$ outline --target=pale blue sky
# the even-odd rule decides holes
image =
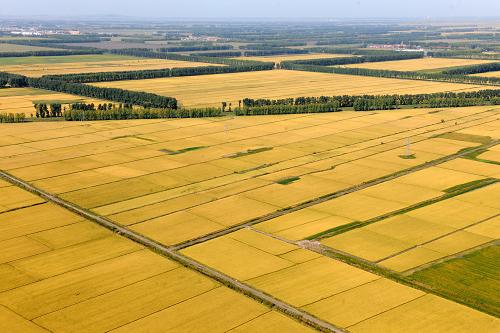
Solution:
[[[35,15],[70,16],[78,16],[95,14],[100,15],[110,14],[147,17],[184,18],[191,17],[201,18],[240,17],[254,18],[261,17],[302,18],[312,17],[333,18],[377,18],[420,17],[461,17],[500,16],[500,0],[0,0],[0,15],[30,16]]]

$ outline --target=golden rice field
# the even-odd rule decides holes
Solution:
[[[426,57],[426,58],[403,60],[363,63],[346,65],[345,67],[383,70],[406,71],[419,71],[441,69],[452,67],[458,67],[488,63],[495,62],[488,60],[466,59],[442,58],[434,58]]]
[[[45,90],[32,88],[10,88],[8,89],[0,90],[0,113],[24,113],[28,118],[31,114],[35,114],[34,103],[44,103],[48,104],[53,103],[69,104],[74,103],[95,103],[93,104],[107,103],[104,101],[72,95]]]
[[[454,187],[500,177],[500,166],[491,162],[498,158],[499,145],[491,147],[473,159],[458,158],[361,189],[357,185],[435,160],[500,137],[499,106],[480,107],[268,116],[80,122],[49,122],[1,125],[0,148],[0,168],[42,189],[167,246],[178,245],[338,191],[352,190],[336,198],[310,206],[182,249],[180,253],[349,332],[498,331],[500,321],[491,315],[344,263],[309,249],[302,240],[356,222],[375,221],[369,225],[321,239],[321,245],[396,272],[405,274],[484,245],[498,239],[499,184],[493,184],[449,198],[443,198]],[[36,196],[0,180],[0,286],[0,316],[11,331],[90,332],[144,332],[169,331],[250,332],[257,330],[273,332],[308,332],[305,326],[166,258],[161,257],[133,242],[122,238]],[[37,98],[36,91],[25,90],[26,98]],[[403,158],[407,152],[407,142],[413,158]],[[420,208],[421,202],[438,200]]]
[[[141,332],[170,329],[178,331],[247,332],[261,328],[269,332],[277,332],[283,328],[288,332],[313,332],[313,330],[200,274],[158,255],[131,241],[121,237],[64,209],[44,201],[35,206],[27,198],[40,199],[15,187],[0,183],[0,193],[2,197],[19,198],[14,210],[0,212],[0,319],[3,332],[105,332],[110,331]],[[9,191],[13,187],[17,192]]]
[[[335,58],[346,57],[346,55],[342,54],[315,53],[309,54],[292,54],[288,55],[266,56],[254,56],[234,58],[235,59],[247,60],[267,62],[271,62],[280,63],[284,61],[290,61],[305,60],[318,59]]]
[[[422,330],[439,330],[445,328],[465,332],[467,327],[479,327],[485,331],[491,331],[498,327],[499,323],[495,318],[452,302],[403,285],[315,253],[253,231],[246,229],[193,246],[181,251],[185,255],[258,288],[284,301],[351,332],[373,331],[374,326],[380,331],[400,332],[401,331],[418,332]],[[405,321],[393,320],[401,313],[409,313]],[[450,322],[447,313],[455,318],[468,318],[455,322]],[[299,251],[310,255],[297,255]]]
[[[183,106],[189,107],[210,106],[218,106],[223,102],[232,103],[233,107],[238,106],[238,101],[247,98],[264,98],[275,99],[304,96],[339,95],[360,95],[409,94],[430,93],[454,91],[474,91],[490,88],[485,86],[423,81],[394,79],[307,72],[284,70],[274,70],[272,71],[265,71],[167,78],[113,82],[95,83],[94,86],[119,88],[136,91],[144,91],[177,98]]]
[[[30,57],[24,57],[19,59],[13,58],[4,58],[0,59],[0,71],[18,74],[33,77],[40,77],[46,75],[68,74],[129,71],[146,70],[208,66],[212,66],[214,64],[160,59],[152,59],[129,57],[110,55],[91,55],[87,56]]]
[[[168,245],[178,244],[291,206],[454,153],[478,143],[435,137],[449,131],[482,131],[492,137],[498,137],[498,107],[473,107],[458,109],[449,109],[436,113],[423,109],[365,113],[347,112],[319,114],[209,119],[155,120],[78,123],[53,123],[14,125],[3,125],[4,136],[0,139],[0,168],[79,205]],[[448,171],[439,175],[441,182],[424,186],[417,180],[388,182],[367,190],[353,193],[324,204],[321,212],[312,206],[312,218],[301,217],[289,220],[295,213],[279,219],[277,224],[272,220],[256,226],[293,240],[298,240],[359,219],[369,219],[441,195],[444,188],[483,178],[479,175]],[[401,159],[409,136],[415,159]],[[279,182],[293,177],[299,177],[285,186]],[[368,209],[359,202],[372,202],[374,209]],[[492,132],[485,130],[488,126],[493,128]],[[394,198],[394,192],[402,194]]]

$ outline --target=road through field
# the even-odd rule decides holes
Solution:
[[[238,225],[182,243],[172,247],[176,250],[179,250],[201,243],[211,240],[247,227],[248,227],[306,208],[355,192],[383,183],[396,179],[414,172],[426,169],[464,156],[474,152],[489,148],[500,143],[500,140],[494,140],[489,143],[440,158],[430,162],[410,168],[370,181],[357,185],[348,188],[295,206],[265,215],[254,220]]]
[[[51,194],[37,188],[24,181],[5,172],[0,171],[0,178],[5,180],[21,188],[37,195],[48,201],[49,201],[73,212],[136,242],[158,253],[166,256],[178,262],[184,266],[190,268],[218,281],[231,288],[272,307],[313,327],[326,332],[344,333],[345,331],[336,327],[329,323],[313,316],[304,311],[279,300],[259,290],[254,288],[216,270],[202,264],[179,253],[173,249],[112,222],[107,219],[83,209],[74,204],[61,199]]]

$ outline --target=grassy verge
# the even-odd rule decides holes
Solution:
[[[169,155],[176,155],[198,150],[203,149],[208,147],[206,146],[197,146],[193,147],[189,147],[178,150],[176,150],[162,149],[161,151]]]

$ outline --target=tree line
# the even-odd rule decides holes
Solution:
[[[496,71],[500,71],[500,62],[496,62],[492,63],[480,64],[477,65],[465,66],[442,71],[443,74],[456,75],[466,75],[482,73]]]
[[[305,65],[292,61],[286,61],[281,63],[281,67],[285,69],[316,72],[365,76],[390,78],[405,79],[420,80],[446,82],[470,84],[492,85],[496,85],[500,84],[500,78],[462,75],[455,75],[439,73],[428,73],[422,72],[382,70],[360,68],[332,67],[313,65]]]
[[[192,53],[189,55],[194,56],[215,57],[239,57],[243,54],[242,53],[241,51],[225,51],[223,52],[214,52],[196,53]]]
[[[282,106],[319,105],[333,103],[338,103],[338,107],[354,107],[361,110],[380,109],[392,109],[401,106],[430,106],[442,103],[447,100],[453,100],[452,106],[468,106],[467,103],[476,103],[472,105],[498,104],[500,96],[500,90],[492,90],[485,90],[466,92],[460,92],[456,93],[450,92],[426,94],[382,95],[367,95],[357,96],[349,95],[331,96],[309,97],[301,97],[281,99],[256,99],[246,98],[242,100],[242,108],[256,108]]]
[[[291,114],[314,113],[331,112],[335,112],[340,111],[340,104],[336,101],[332,101],[327,103],[307,104],[302,105],[294,104],[278,104],[265,106],[261,106],[238,108],[235,109],[235,116],[261,115]]]
[[[68,121],[81,121],[110,120],[141,119],[183,118],[219,117],[223,115],[221,109],[217,108],[178,109],[177,110],[171,109],[135,109],[129,106],[124,106],[108,108],[96,108],[92,105],[87,105],[85,108],[80,105],[77,109],[72,107],[64,112],[64,119]]]
[[[245,45],[243,45],[239,47],[240,49],[255,50],[269,49],[276,48],[291,47],[295,47],[306,46],[307,44],[306,42],[294,41],[269,41],[271,42],[256,43],[252,43]]]
[[[274,48],[276,49],[257,50],[247,51],[243,52],[243,56],[269,56],[278,55],[297,54],[307,54],[310,52],[307,50],[296,49],[280,48]]]
[[[136,80],[171,77],[191,76],[228,73],[245,72],[252,71],[269,70],[273,69],[274,64],[270,63],[263,63],[261,64],[249,64],[245,66],[208,66],[192,67],[165,69],[151,70],[126,71],[122,72],[106,72],[88,73],[74,74],[52,75],[44,76],[44,78],[50,79],[61,80],[67,82],[82,83],[120,81],[125,80]]]
[[[10,113],[6,114],[0,113],[0,123],[19,123],[24,122],[26,121],[26,117],[24,113]]]
[[[174,46],[161,48],[157,49],[159,52],[178,52],[199,51],[207,51],[226,50],[230,50],[234,48],[232,45],[195,45],[191,46]]]
[[[445,51],[432,51],[428,52],[429,56],[440,58],[452,58],[473,59],[496,60],[500,60],[500,55],[496,53],[484,53],[479,50],[447,50]]]
[[[98,99],[118,102],[141,106],[145,108],[162,108],[177,109],[177,101],[174,97],[169,97],[143,92],[130,91],[116,88],[108,88],[92,86],[79,83],[67,82],[60,80],[42,77],[43,78],[28,78],[27,81],[30,87],[55,91]]]

